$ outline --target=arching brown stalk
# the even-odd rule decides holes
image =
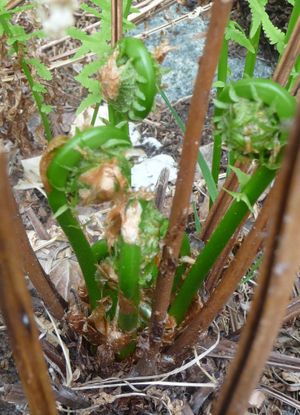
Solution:
[[[283,54],[281,59],[274,72],[273,79],[283,86],[285,86],[289,78],[291,72],[300,53],[300,20],[298,17],[298,20],[291,36]]]
[[[217,285],[220,278],[222,278],[222,274],[228,261],[230,254],[235,246],[238,240],[240,233],[248,218],[246,216],[236,230],[232,237],[228,242],[226,246],[216,261],[210,272],[206,281],[205,282],[205,288],[207,293],[211,293]]]
[[[112,46],[116,46],[115,45],[122,37],[122,32],[123,8],[123,4],[122,0],[112,0],[111,3],[111,40]]]

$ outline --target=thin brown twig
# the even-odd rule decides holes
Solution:
[[[300,73],[294,82],[291,93],[292,95],[297,97],[297,99],[299,98],[300,84]]]
[[[250,394],[256,385],[263,370],[266,361],[281,325],[299,266],[300,226],[299,216],[300,194],[299,190],[300,170],[300,106],[299,104],[295,125],[286,149],[282,167],[275,184],[276,200],[270,213],[272,220],[268,236],[268,241],[265,252],[265,256],[258,281],[258,285],[250,312],[240,340],[238,350],[213,411],[213,415],[241,415],[245,412]]]
[[[9,0],[6,5],[6,9],[9,10],[10,10],[21,4],[24,0]]]
[[[37,329],[35,324],[31,301],[26,285],[23,273],[20,266],[21,261],[20,254],[16,249],[15,232],[14,233],[15,222],[11,211],[10,194],[10,187],[8,182],[6,160],[4,153],[0,151],[0,190],[1,194],[0,203],[1,218],[0,225],[0,303],[3,315],[6,323],[17,368],[23,385],[24,391],[27,397],[30,410],[32,415],[57,415],[56,405],[52,391],[50,381],[41,346],[39,342]]]
[[[217,225],[220,221],[224,215],[228,208],[232,200],[232,196],[225,190],[237,191],[239,185],[236,174],[233,172],[231,172],[226,179],[224,184],[218,195],[218,196],[211,208],[203,226],[199,238],[205,243],[208,241]],[[240,169],[245,172],[249,169],[249,163],[247,163],[238,161],[235,163],[235,167]]]
[[[217,259],[210,272],[205,282],[205,288],[208,293],[211,293],[216,286],[217,286],[218,282],[222,276],[225,267],[228,262],[229,256],[236,244],[240,234],[241,230],[249,217],[245,216],[242,221],[235,231],[233,235],[226,245],[225,247]]]
[[[165,200],[169,177],[170,172],[168,168],[163,168],[160,174],[156,184],[155,195],[155,206],[161,213],[163,210]]]
[[[300,358],[272,351],[269,355],[265,365],[293,371],[299,369],[300,365]],[[213,350],[208,353],[208,356],[214,357],[219,359],[223,359],[232,360],[236,354],[238,344],[234,341],[223,338]],[[209,336],[206,336],[203,340],[204,345],[200,349],[199,347],[198,353],[202,353],[203,349],[207,349],[213,343],[213,339]]]
[[[187,216],[197,160],[198,149],[200,144],[202,130],[208,105],[210,91],[217,64],[225,29],[232,5],[232,0],[216,0],[212,7],[212,13],[203,55],[200,62],[189,112],[183,144],[182,156],[180,162],[174,197],[171,210],[169,225],[162,254],[153,302],[153,309],[150,327],[150,353],[146,358],[148,365],[143,365],[152,371],[153,361],[159,350],[164,330],[164,322],[167,314],[175,271]]]

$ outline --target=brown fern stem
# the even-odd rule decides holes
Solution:
[[[6,159],[4,153],[0,151],[0,191],[1,195],[0,202],[1,219],[0,224],[0,305],[7,326],[15,361],[23,386],[24,391],[27,397],[31,414],[36,415],[57,415],[56,405],[51,388],[50,381],[41,346],[39,342],[31,301],[20,264],[22,260],[20,256],[20,251],[16,247],[15,227],[14,218],[11,212],[11,190],[8,181],[6,169]]]
[[[232,196],[225,190],[237,191],[239,185],[236,174],[233,172],[231,172],[226,179],[222,188],[219,193],[217,198],[211,208],[202,228],[201,232],[199,236],[202,241],[206,243],[209,239],[217,225],[223,217],[229,206],[232,200]],[[237,161],[235,167],[240,169],[246,173],[249,167],[249,163]]]
[[[222,44],[225,29],[232,5],[232,0],[215,0],[212,9],[212,13],[204,53],[199,62],[199,67],[191,102],[183,145],[182,153],[174,198],[172,206],[168,231],[165,240],[153,302],[153,310],[150,328],[150,353],[148,357],[150,366],[154,363],[155,357],[159,350],[164,330],[164,324],[167,313],[177,261],[189,207],[200,140],[208,105],[209,96]]]
[[[273,76],[273,80],[279,83],[280,85],[285,86],[289,78],[291,72],[294,66],[296,61],[300,54],[300,20],[298,17],[298,20],[291,36],[283,54],[276,68]]]

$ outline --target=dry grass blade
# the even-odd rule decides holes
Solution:
[[[300,404],[299,400],[294,399],[281,392],[277,391],[274,389],[270,387],[266,386],[262,386],[258,388],[267,395],[288,405],[295,408],[296,409],[300,410]]]
[[[214,415],[243,415],[247,407],[248,398],[258,381],[275,339],[282,322],[299,265],[300,227],[299,215],[300,195],[299,189],[300,171],[300,107],[299,105],[295,125],[286,149],[283,165],[275,184],[276,202],[270,215],[272,219],[266,249],[265,257],[258,282],[258,286],[245,328],[242,334],[236,357],[234,360],[213,412]]]
[[[30,298],[22,271],[20,265],[21,259],[16,248],[15,234],[13,231],[15,225],[10,203],[11,193],[6,170],[6,159],[4,153],[0,151],[0,189],[1,193],[0,204],[1,217],[0,226],[0,305],[6,322],[14,356],[21,380],[23,384],[24,391],[27,397],[31,413],[34,415],[57,415],[55,401],[52,393],[50,381],[43,355],[42,349],[38,339],[38,332],[35,325],[33,312]]]
[[[205,48],[197,76],[188,117],[177,181],[170,217],[169,227],[165,240],[154,297],[152,318],[150,328],[150,340],[151,356],[150,361],[153,360],[159,349],[164,329],[164,324],[169,304],[173,280],[187,216],[188,212],[198,153],[203,125],[208,105],[209,96],[220,52],[225,29],[230,12],[232,3],[230,0],[226,1],[216,0],[213,5],[212,12]]]
[[[276,352],[271,352],[266,362],[266,365],[292,371],[298,371],[300,366],[300,358],[295,357],[286,355]],[[212,352],[207,355],[213,357],[220,359],[225,359],[232,360],[236,354],[237,343],[226,339],[222,339]]]
[[[242,244],[235,257],[232,261],[230,265],[223,274],[222,279],[211,295],[208,301],[201,310],[197,313],[184,331],[171,347],[168,351],[168,355],[178,358],[188,351],[196,342],[202,332],[206,330],[222,309],[226,304],[242,278],[250,267],[254,257],[261,246],[265,236],[265,230],[270,213],[270,209],[274,202],[274,192],[272,191],[269,195],[254,225]]]
[[[283,324],[285,324],[288,322],[289,322],[300,315],[300,296],[297,296],[291,300],[287,308],[285,318],[284,316]]]

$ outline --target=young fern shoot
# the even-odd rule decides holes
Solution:
[[[239,80],[226,87],[220,96],[216,115],[219,128],[230,147],[234,151],[242,158],[246,156],[259,161],[259,166],[255,172],[242,187],[241,193],[233,194],[234,200],[223,218],[188,273],[171,306],[169,312],[178,323],[182,322],[191,303],[198,290],[203,283],[208,273],[235,230],[261,194],[268,186],[274,178],[280,164],[280,160],[288,132],[284,128],[285,121],[293,117],[295,110],[295,99],[282,87],[270,80],[257,79]],[[257,114],[252,115],[247,111],[236,114],[234,108],[241,98],[244,105],[244,99],[248,100],[250,110],[259,103],[265,121],[256,123]],[[269,112],[269,107],[274,115],[270,120],[271,124],[264,130],[266,116]],[[276,136],[274,141],[274,127],[276,132]],[[239,123],[235,129],[235,122]],[[256,118],[253,122],[253,116]]]

